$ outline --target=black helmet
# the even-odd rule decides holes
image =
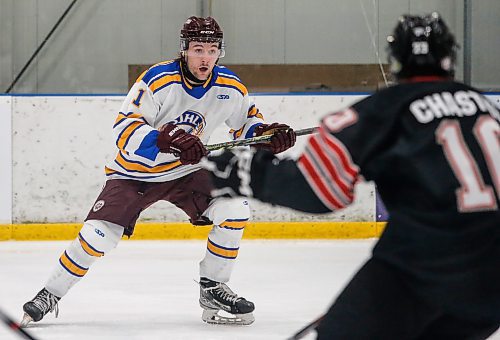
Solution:
[[[218,43],[218,47],[223,50],[223,32],[216,20],[211,17],[204,18],[202,17],[190,16],[184,24],[181,30],[180,37],[181,51],[184,51],[188,49],[189,43],[191,41],[210,42],[214,42]]]
[[[389,61],[391,72],[398,78],[406,78],[417,75],[429,75],[454,76],[457,46],[454,35],[450,32],[447,26],[440,16],[436,12],[428,15],[420,16],[405,15],[400,18],[396,26],[392,35],[387,38],[388,43]]]

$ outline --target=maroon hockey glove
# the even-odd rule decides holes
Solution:
[[[285,124],[275,123],[270,124],[263,124],[256,127],[254,131],[254,136],[272,135],[271,140],[266,143],[260,143],[255,145],[256,147],[268,150],[275,154],[280,153],[294,146],[296,139],[296,135],[292,128]]]
[[[196,164],[200,162],[201,158],[207,155],[208,151],[198,137],[190,134],[173,124],[167,123],[159,129],[160,132],[157,141],[157,145],[161,152],[166,153],[171,153],[179,157],[182,164]]]

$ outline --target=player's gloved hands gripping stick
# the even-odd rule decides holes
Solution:
[[[270,151],[274,154],[280,153],[290,148],[295,145],[296,139],[296,135],[293,129],[289,126],[285,124],[275,123],[270,124],[262,124],[256,127],[254,131],[254,136],[273,135],[270,141],[268,142],[256,144],[253,146],[260,148]]]
[[[202,158],[208,154],[208,151],[198,137],[187,132],[173,124],[167,123],[159,129],[160,132],[157,141],[157,145],[161,152],[166,153],[171,153],[179,157],[182,164],[198,164]]]

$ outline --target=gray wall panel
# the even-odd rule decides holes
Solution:
[[[37,0],[22,0],[20,1],[13,1],[12,14],[13,20],[12,53],[12,66],[13,78],[17,75],[34,52],[37,46],[38,23],[37,8]],[[26,71],[23,77],[19,80],[18,85],[14,90],[21,92],[37,92],[36,81],[37,64],[36,59]],[[3,85],[4,89],[8,84]]]
[[[13,11],[13,0],[0,0],[0,72],[0,93],[6,90],[12,80],[13,48],[13,34],[14,20],[11,14]]]
[[[251,1],[229,0],[218,0],[212,2],[212,14],[220,23],[224,30],[227,55],[222,62],[234,64],[254,64],[258,63],[271,64],[277,64],[284,63],[285,55],[285,16],[284,6],[288,3],[283,0],[255,0]]]
[[[285,57],[287,63],[368,63],[373,62],[371,40],[367,30],[361,7],[357,1],[306,0],[291,0],[286,2],[286,40]]]
[[[500,64],[499,60],[500,50],[500,1],[496,0],[484,0],[480,1],[472,2],[472,19],[473,23],[472,36],[472,83],[485,89],[500,89]]]
[[[176,58],[179,52],[180,46],[179,40],[180,30],[183,24],[188,17],[195,15],[201,15],[201,8],[199,0],[163,0],[161,6],[162,19],[161,33],[162,37],[161,42],[161,53],[156,60],[145,62],[141,60],[139,55],[137,60],[130,64],[144,64]],[[155,28],[149,27],[152,29],[160,29],[160,27]],[[150,43],[157,43],[154,41],[150,41]]]
[[[219,21],[225,32],[227,56],[222,60],[223,64],[255,64],[378,63],[377,51],[382,62],[386,61],[386,38],[401,13],[417,14],[437,10],[442,14],[456,35],[459,42],[463,40],[463,0],[267,0],[80,0],[16,86],[14,92],[63,93],[123,93],[127,91],[127,64],[151,64],[176,57],[179,49],[179,29],[189,15],[201,15],[202,7]],[[0,91],[4,91],[72,0],[0,0]],[[488,88],[500,88],[500,65],[495,58],[500,52],[499,35],[500,2],[496,0],[481,0],[473,3],[473,39],[472,74],[473,84]],[[461,79],[462,72],[460,64],[457,75]],[[459,64],[464,59],[460,51]]]
[[[63,82],[68,92],[72,92],[76,89],[85,92],[123,93],[126,89],[128,75],[127,66],[130,60],[142,60],[146,62],[154,62],[153,56],[159,57],[161,53],[161,28],[162,16],[159,10],[161,4],[161,0],[150,0],[142,2],[131,2],[124,6],[121,0],[87,0],[79,2],[70,15],[58,35],[51,40],[50,48],[45,49],[46,56],[40,60],[39,75],[39,84],[40,92],[59,92],[58,83]],[[50,26],[54,24],[56,18],[51,20]]]

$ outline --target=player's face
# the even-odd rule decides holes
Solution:
[[[186,52],[187,60],[187,65],[189,70],[197,79],[204,80],[208,79],[212,71],[215,64],[221,53],[217,43],[200,42],[192,41],[189,43],[189,47]]]

